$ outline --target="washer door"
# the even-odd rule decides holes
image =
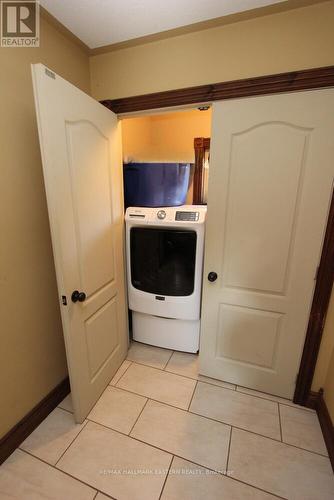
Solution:
[[[195,272],[196,248],[197,235],[195,231],[168,229],[135,227],[130,230],[130,248],[131,282],[134,288],[139,290],[157,295],[168,296],[189,296],[194,292]]]

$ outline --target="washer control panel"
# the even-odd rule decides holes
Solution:
[[[184,206],[170,207],[128,207],[126,211],[125,220],[130,221],[131,220],[134,224],[147,225],[166,225],[170,224],[172,227],[181,226],[191,226],[194,224],[202,224],[205,222],[206,210],[206,206],[198,205],[182,205]]]
[[[199,212],[191,211],[176,211],[175,218],[176,221],[198,221],[199,217]]]
[[[161,220],[165,219],[166,217],[166,211],[164,210],[159,210],[157,213],[157,218]]]

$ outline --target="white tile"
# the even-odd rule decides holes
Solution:
[[[231,390],[235,390],[236,388],[236,386],[235,385],[228,382],[222,381],[221,381],[217,379],[210,378],[202,375],[198,375],[198,380],[202,382],[214,385],[225,388]]]
[[[20,450],[16,450],[0,467],[0,499],[5,500],[63,500],[67,499],[74,500],[93,500],[96,491],[63,473]]]
[[[209,470],[182,459],[174,457],[169,475],[160,500],[201,500],[205,499],[210,500],[274,500],[276,497],[258,490],[250,486],[246,485],[222,475],[216,474]]]
[[[317,414],[306,412],[302,410],[287,406],[280,405],[281,422],[282,430],[282,437],[284,442],[312,451],[326,455],[328,455],[326,446],[323,437]]]
[[[73,407],[71,394],[68,394],[58,406],[59,407],[63,409],[73,413]]]
[[[294,500],[334,500],[334,478],[329,459],[325,457],[279,442],[237,429],[233,429],[230,451],[229,469],[233,471],[233,476],[242,481],[280,496]]]
[[[108,386],[90,413],[87,418],[101,424],[123,433],[129,433],[132,427],[146,403],[147,399],[141,396],[136,395],[114,387]]]
[[[192,396],[196,381],[194,380],[149,367],[133,363],[116,385],[119,387],[133,392],[180,408],[187,409],[189,405]]]
[[[62,454],[75,438],[85,424],[76,424],[72,414],[59,408],[55,408],[47,417],[28,437],[20,446],[20,448],[29,452],[35,456],[51,464],[55,464]]]
[[[131,364],[132,363],[128,360],[124,360],[123,362],[112,379],[109,384],[112,385],[116,385],[116,384],[120,379],[125,372]]]
[[[164,450],[218,471],[225,472],[228,452],[230,433],[231,427],[217,422],[153,401],[149,401],[139,418],[130,435]]]
[[[89,421],[86,426],[72,445],[60,460],[57,466],[77,478],[95,487],[99,490],[119,500],[158,500],[168,469],[172,456],[162,451]]]
[[[132,342],[129,349],[127,357],[128,360],[136,362],[156,368],[163,369],[166,365],[173,351],[169,350],[136,342]]]
[[[239,427],[276,439],[280,439],[280,429],[277,403],[218,387],[198,382],[192,401],[190,408],[192,412],[215,419],[234,426]]]
[[[109,495],[108,497],[105,495],[99,492],[94,500],[110,500],[111,497]]]
[[[290,406],[304,410],[315,414],[315,410],[302,406],[293,403],[291,400],[265,393],[255,390],[239,386],[237,386],[236,390],[243,393],[259,397],[263,399],[265,399],[273,401],[278,402],[285,405]]]
[[[189,377],[197,379],[198,375],[198,360],[199,358],[197,354],[193,354],[180,352],[174,352],[169,361],[165,369],[167,371],[175,373]]]
[[[193,354],[180,352],[174,352],[167,365],[165,369],[167,371],[188,377],[196,379],[200,381],[227,388],[234,390],[237,387],[233,384],[204,376],[198,373],[199,358],[197,354]]]

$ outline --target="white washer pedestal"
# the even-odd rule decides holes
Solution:
[[[199,349],[200,320],[183,320],[160,317],[132,311],[132,319],[133,339],[140,342],[160,347],[187,352],[197,353]]]

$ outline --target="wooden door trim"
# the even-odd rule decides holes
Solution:
[[[334,277],[334,194],[333,192],[331,202],[322,250],[320,262],[317,272],[316,282],[305,341],[298,375],[294,397],[294,402],[298,404],[306,405],[311,391],[311,387],[321,342],[323,330],[333,285]]]
[[[228,99],[296,91],[334,86],[334,66],[328,66],[326,67],[316,68],[283,73],[210,84],[142,95],[110,100],[108,99],[100,102],[114,112],[118,114],[160,108],[202,103]]]
[[[161,92],[118,99],[100,101],[106,107],[118,114],[152,109],[203,103],[229,99],[316,89],[334,87],[334,66],[323,67],[243,79]],[[293,402],[307,406],[321,341],[323,329],[331,293],[334,277],[334,197],[333,195],[329,214],[321,257],[305,341]]]
[[[194,167],[193,190],[193,204],[197,205],[199,204],[203,204],[203,172],[205,153],[207,151],[210,149],[210,138],[198,137],[194,139],[195,161]]]
[[[308,407],[316,410],[321,428],[325,443],[327,448],[333,471],[334,473],[334,429],[333,422],[329,413],[324,396],[324,392],[322,388],[317,392],[310,392],[307,405]]]

